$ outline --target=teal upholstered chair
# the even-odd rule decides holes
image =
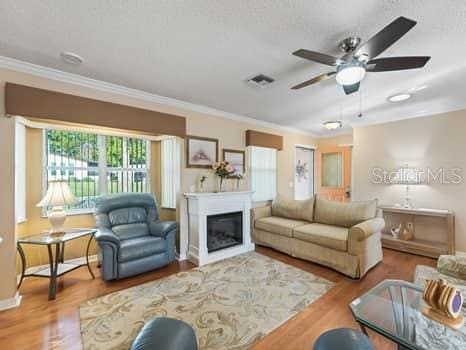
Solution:
[[[174,259],[175,247],[175,237],[178,223],[170,221],[159,221],[157,203],[154,196],[149,194],[133,193],[102,196],[98,198],[94,215],[98,231],[95,236],[101,251],[101,263],[102,279],[107,280],[119,279],[149,271],[167,265]]]

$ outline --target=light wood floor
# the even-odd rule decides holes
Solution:
[[[47,301],[48,279],[29,278],[24,281],[20,291],[23,298],[20,308],[0,312],[0,349],[82,349],[80,334],[78,306],[83,301],[163,277],[184,270],[190,269],[194,266],[187,262],[175,262],[167,267],[153,272],[116,282],[106,283],[100,279],[100,274],[95,266],[96,279],[92,280],[87,270],[83,268],[66,275],[60,282],[56,301]],[[318,265],[291,257],[270,249],[258,247],[258,252],[336,282],[336,286],[321,298],[260,341],[255,345],[254,350],[287,349],[303,349],[310,350],[316,338],[326,330],[338,327],[348,327],[357,328],[348,307],[350,302],[386,278],[412,280],[415,266],[419,264],[435,266],[435,260],[384,249],[384,261],[374,268],[361,280],[353,280],[331,270]],[[395,349],[393,344],[379,336],[371,333],[371,338],[377,349]]]

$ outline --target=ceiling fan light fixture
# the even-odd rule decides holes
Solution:
[[[408,93],[401,93],[399,94],[393,95],[389,97],[388,96],[388,101],[393,102],[399,102],[404,101],[412,97],[412,95]]]
[[[366,72],[364,68],[360,66],[347,66],[338,71],[336,75],[336,81],[341,85],[352,85],[357,83],[361,81],[364,77]]]
[[[323,123],[324,128],[326,128],[328,130],[334,130],[342,127],[342,122],[340,121],[328,121]]]

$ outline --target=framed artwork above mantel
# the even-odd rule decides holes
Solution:
[[[224,161],[227,161],[233,166],[234,170],[234,174],[239,174],[244,175],[245,173],[245,152],[241,150],[226,149],[222,149],[222,156]]]
[[[218,139],[194,136],[190,135],[186,137],[186,168],[211,168],[213,163],[218,161]]]

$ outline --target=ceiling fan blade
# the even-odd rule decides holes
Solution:
[[[403,17],[399,17],[380,31],[370,39],[362,46],[356,51],[355,56],[358,57],[362,55],[367,55],[368,58],[373,58],[379,55],[408,32],[411,28],[415,26],[417,22],[407,18]]]
[[[344,63],[346,62],[336,57],[304,49],[300,49],[294,52],[293,51],[293,55],[309,60],[327,65],[334,66],[338,64]]]
[[[367,62],[367,66],[366,70],[369,72],[376,72],[391,71],[421,68],[430,60],[429,56],[409,56],[407,57],[396,57],[380,58],[371,60]]]
[[[360,86],[360,84],[359,82],[351,85],[344,85],[342,86],[345,93],[347,95],[351,94],[358,91]]]
[[[291,89],[296,90],[310,85],[327,79],[331,77],[337,73],[335,72],[330,72],[318,76],[311,79],[302,83],[292,87]]]

